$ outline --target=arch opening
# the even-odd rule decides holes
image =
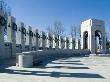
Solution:
[[[101,31],[97,30],[95,32],[95,42],[96,46],[95,44],[96,52],[96,53],[100,51],[102,48],[102,35]]]
[[[84,44],[83,42],[84,49],[88,49],[88,31],[85,31],[83,34],[84,40],[83,38],[84,42],[83,40]]]

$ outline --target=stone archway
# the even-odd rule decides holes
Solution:
[[[83,22],[82,21],[81,28],[81,49],[89,49],[91,52],[91,54],[94,54],[98,52],[101,53],[105,53],[106,49],[106,36],[105,29],[105,25],[103,20],[94,19],[90,19],[88,20],[87,20]]]

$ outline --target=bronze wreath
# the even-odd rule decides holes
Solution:
[[[17,31],[17,27],[16,23],[12,23],[12,29],[16,31]]]
[[[33,35],[36,36],[35,32]]]
[[[69,40],[67,38],[66,42],[69,43]]]
[[[36,37],[39,38],[40,38],[40,36],[37,32],[36,34]]]
[[[58,40],[58,38],[55,38],[55,42],[59,41]]]
[[[61,43],[62,42],[65,40],[61,39]]]
[[[75,44],[75,41],[73,39],[72,43]]]
[[[43,37],[44,41],[46,38],[46,36],[44,34]]]
[[[6,21],[4,17],[0,16],[0,24],[1,26],[5,26],[6,25]]]
[[[22,33],[25,34],[26,34],[26,30],[23,26],[22,28]]]
[[[33,37],[33,32],[31,31],[29,31],[29,35]]]
[[[49,35],[49,40],[52,41],[52,37],[50,36]]]

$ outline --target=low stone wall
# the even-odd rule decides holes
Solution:
[[[19,53],[17,53],[17,66],[22,67],[28,67],[33,66],[31,65],[37,63],[42,62],[48,60],[62,58],[67,57],[82,56],[89,55],[90,53],[90,51],[88,50],[77,50],[63,49],[57,49],[59,50],[55,49],[57,50],[42,50],[34,51]],[[28,63],[26,63],[30,61],[32,64]]]
[[[96,54],[110,54],[110,49],[103,49],[101,50]]]

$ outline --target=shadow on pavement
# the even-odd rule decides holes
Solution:
[[[80,65],[85,65],[81,63],[70,63],[72,62],[68,63],[63,63],[51,62],[51,64],[69,64]]]
[[[48,68],[54,68],[58,69],[62,68],[69,69],[90,69],[87,67],[76,67],[64,66],[47,66],[49,67],[45,66],[46,67],[41,66],[37,66],[37,68],[45,69]]]
[[[54,71],[52,72],[38,71],[34,71],[20,70],[14,70],[6,69],[2,69],[4,70],[0,70],[0,73],[15,74],[25,75],[29,75],[42,76],[48,76],[57,78],[64,77],[69,77],[82,78],[103,78],[104,80],[104,77],[98,74],[88,73],[71,73],[57,72]]]

